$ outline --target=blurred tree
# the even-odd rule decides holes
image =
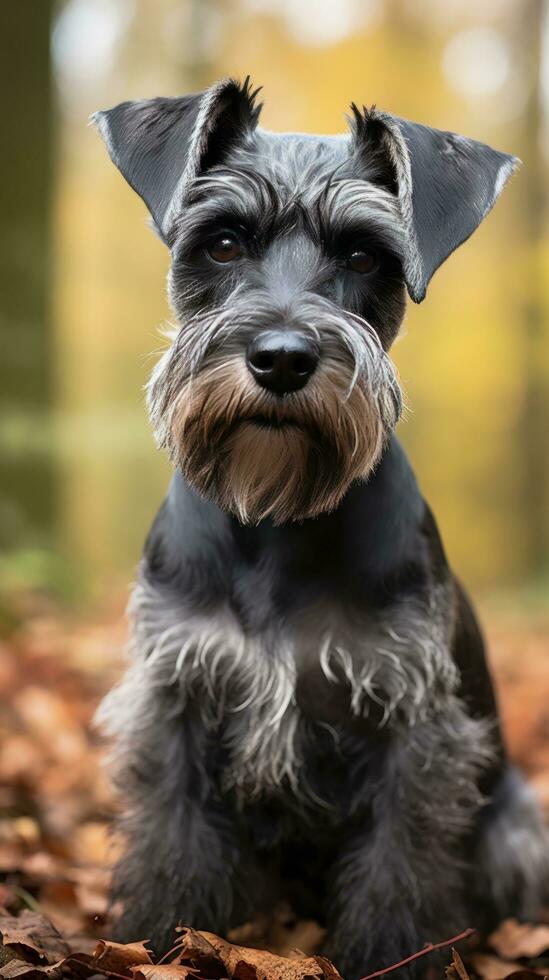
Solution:
[[[522,118],[523,135],[521,142],[527,172],[521,184],[523,193],[522,212],[528,246],[523,274],[525,285],[522,304],[524,393],[518,426],[519,456],[523,483],[522,487],[524,534],[527,567],[534,576],[543,571],[548,555],[548,516],[549,494],[547,466],[547,438],[549,427],[544,351],[547,343],[544,286],[544,240],[547,217],[547,165],[541,144],[543,121],[541,71],[544,28],[549,13],[547,0],[526,0],[521,12],[517,35],[521,49],[520,54],[529,98]]]
[[[204,37],[207,33],[207,19],[210,15],[208,8],[201,0],[189,0],[189,36],[186,40],[189,53],[187,73],[188,78],[185,80],[191,90],[199,90],[208,86],[211,82],[212,63],[206,52],[206,46],[204,42]]]
[[[0,337],[2,352],[0,363],[0,449],[3,460],[3,474],[0,489],[0,544],[7,547],[44,543],[52,526],[54,505],[54,462],[46,446],[52,391],[51,336],[49,325],[50,247],[50,201],[52,128],[49,36],[52,0],[25,0],[19,3],[3,3],[0,7],[0,84],[10,105],[3,118],[2,163],[2,234],[0,238]]]

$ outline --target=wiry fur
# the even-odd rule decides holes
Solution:
[[[534,916],[548,894],[548,839],[535,802],[507,761],[482,639],[469,602],[449,570],[436,526],[393,431],[401,413],[402,395],[388,354],[404,316],[405,288],[419,302],[436,267],[478,226],[517,161],[481,144],[372,110],[354,109],[350,136],[321,137],[270,133],[258,127],[257,91],[227,80],[198,95],[125,104],[96,117],[114,161],[145,200],[172,257],[168,291],[177,323],[148,387],[148,404],[156,439],[177,467],[169,494],[151,530],[131,603],[132,641],[130,669],[99,710],[99,720],[114,742],[112,769],[126,807],[120,822],[126,850],[114,873],[113,898],[121,902],[120,939],[151,938],[158,951],[171,947],[177,922],[223,933],[284,897],[300,915],[316,917],[327,926],[326,950],[347,980],[381,969],[468,925],[494,924],[500,915]],[[314,372],[296,390],[266,390],[252,368],[248,351],[270,331],[298,337],[315,352]],[[234,262],[215,262],[209,243],[228,233],[239,245]],[[374,254],[364,276],[351,259],[356,251]],[[426,961],[418,961],[400,974],[422,971]]]
[[[277,317],[262,295],[246,295],[239,303],[238,286],[223,308],[212,311],[186,324],[152,376],[148,396],[150,413],[159,446],[165,448],[193,486],[216,499],[224,509],[237,514],[243,522],[256,522],[271,515],[276,523],[305,518],[334,508],[354,480],[366,478],[378,459],[386,439],[400,415],[401,399],[395,372],[374,331],[356,315],[343,316],[333,304],[303,301],[293,315],[301,331],[309,333],[323,348],[323,363],[306,388],[282,399],[258,387],[244,365],[243,350],[262,323],[267,328]],[[256,424],[257,417],[269,419],[271,426]]]
[[[344,976],[359,976],[366,952],[368,962],[392,964],[400,960],[399,950],[421,948],[420,936],[458,933],[468,921],[467,897],[461,887],[468,861],[459,845],[470,833],[484,804],[478,788],[479,779],[493,761],[488,724],[469,718],[459,701],[450,696],[443,711],[414,726],[407,738],[387,749],[381,776],[370,788],[374,828],[358,832],[346,845],[333,872],[330,913],[333,931],[326,950],[341,966]],[[443,909],[444,925],[436,926]],[[398,895],[406,896],[404,903],[397,900]]]
[[[408,726],[424,719],[433,711],[443,707],[449,695],[456,690],[459,680],[454,662],[449,654],[451,594],[447,588],[433,589],[427,603],[413,600],[399,604],[373,617],[366,627],[350,622],[337,638],[330,632],[320,644],[319,661],[322,671],[329,681],[339,682],[342,674],[349,684],[351,712],[365,717],[376,706],[381,708],[380,726],[400,717]],[[362,650],[356,639],[364,632],[369,650]]]
[[[548,898],[549,862],[549,833],[542,816],[536,796],[517,770],[510,768],[505,774],[484,813],[475,854],[476,873],[473,877],[472,886],[481,907],[486,893],[492,896],[493,906],[483,921],[488,929],[507,918],[516,916],[518,907],[523,918],[528,921],[535,921]]]
[[[101,724],[109,733],[133,740],[135,735],[127,712],[141,726],[148,713],[145,705],[153,688],[177,690],[176,712],[184,712],[188,702],[194,704],[207,731],[217,733],[223,728],[223,741],[227,749],[227,763],[222,775],[223,788],[238,787],[255,796],[266,790],[273,790],[286,780],[298,790],[299,748],[297,738],[298,715],[295,702],[295,662],[291,641],[275,635],[246,636],[228,605],[216,611],[215,616],[198,616],[190,609],[184,611],[167,595],[143,578],[134,588],[130,609],[133,626],[133,663],[121,686],[114,689],[104,702],[98,717]]]
[[[104,700],[97,718],[108,735],[134,741],[133,718],[140,728],[148,714],[146,706],[152,690],[177,690],[176,713],[183,712],[191,701],[208,732],[221,733],[227,752],[221,779],[225,789],[236,787],[245,797],[274,791],[286,781],[296,796],[307,795],[308,785],[300,783],[300,771],[303,767],[303,727],[297,705],[296,680],[309,669],[307,645],[313,644],[315,659],[330,685],[348,684],[350,714],[367,719],[372,709],[381,708],[380,726],[400,723],[408,727],[447,707],[449,695],[457,689],[458,675],[449,653],[448,610],[450,599],[447,588],[433,592],[428,610],[419,603],[400,606],[362,626],[338,609],[314,609],[294,623],[253,634],[246,634],[228,603],[215,610],[215,615],[199,615],[181,606],[170,593],[152,584],[143,573],[134,588],[129,609],[132,625],[132,665],[122,681]],[[479,756],[486,752],[483,735],[479,737]]]
[[[147,853],[158,853],[157,838],[181,849],[173,833],[187,835],[196,804],[187,781],[170,779],[170,796],[160,804],[156,784],[166,793],[165,767],[181,765],[173,753],[185,747],[183,758],[203,810],[192,841],[193,852],[172,881],[161,877],[164,893],[154,933],[160,945],[168,944],[173,911],[166,898],[200,927],[224,930],[242,918],[239,892],[246,887],[240,877],[255,859],[244,829],[252,806],[290,794],[297,809],[292,822],[332,827],[349,824],[347,843],[333,867],[328,894],[332,930],[329,950],[351,976],[368,955],[390,957],[396,929],[403,945],[417,943],[423,917],[427,924],[448,891],[453,895],[451,917],[444,926],[458,929],[465,921],[459,884],[467,863],[458,843],[472,831],[483,802],[478,779],[495,761],[490,722],[471,719],[455,692],[457,681],[442,623],[448,596],[434,601],[431,620],[418,612],[414,628],[402,609],[391,610],[371,629],[364,623],[360,645],[355,648],[357,633],[342,610],[322,611],[320,629],[327,618],[335,632],[326,639],[318,657],[330,685],[348,684],[350,715],[367,720],[372,707],[382,706],[382,727],[390,723],[394,736],[378,743],[376,762],[366,741],[364,754],[357,755],[358,744],[339,721],[328,727],[327,771],[311,765],[319,732],[301,710],[297,680],[310,667],[302,630],[315,637],[303,620],[270,629],[270,634],[246,635],[228,604],[209,616],[183,607],[172,592],[150,582],[144,573],[134,590],[130,611],[133,624],[132,665],[121,684],[105,699],[97,720],[118,745],[112,769],[128,807],[123,829],[135,857],[121,861],[115,880],[115,893],[125,900],[137,883],[134,875]],[[148,900],[138,891],[136,903],[126,906],[124,936],[148,925],[155,889]],[[334,799],[328,773],[342,762],[352,775],[352,793]],[[233,793],[239,807],[221,819],[217,810],[215,784],[230,799]],[[407,895],[407,917],[388,929],[395,912],[395,887]],[[204,752],[204,738],[212,738],[222,754],[213,769]],[[439,883],[424,906],[422,874]],[[408,641],[394,627],[399,620],[410,633]],[[418,837],[429,841],[428,852],[416,849]],[[370,810],[377,825],[375,832],[363,815]],[[188,809],[178,832],[172,821]],[[216,897],[202,894],[207,880]],[[367,936],[360,927],[363,921],[370,923]],[[160,923],[167,918],[165,938]]]

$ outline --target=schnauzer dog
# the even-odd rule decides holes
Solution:
[[[353,105],[347,135],[278,134],[259,128],[257,93],[230,78],[192,96],[128,102],[94,116],[115,165],[148,206],[156,231],[172,252],[168,291],[178,326],[148,385],[148,404],[156,438],[176,466],[171,487],[149,534],[131,603],[133,660],[124,678],[102,704],[99,721],[115,739],[114,772],[128,809],[120,822],[127,846],[114,875],[114,898],[121,904],[120,939],[150,938],[159,952],[172,945],[177,923],[223,933],[281,899],[326,926],[325,950],[348,980],[399,961],[431,941],[441,941],[464,927],[489,925],[504,916],[533,917],[544,899],[549,873],[545,831],[535,801],[506,756],[481,635],[467,597],[448,566],[436,525],[393,430],[402,411],[399,384],[388,353],[403,318],[406,292],[419,303],[435,270],[480,224],[516,167],[516,159],[470,139]]]

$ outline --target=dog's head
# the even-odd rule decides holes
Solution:
[[[334,508],[354,480],[367,478],[402,410],[399,386],[388,352],[404,316],[406,288],[414,301],[421,302],[434,270],[479,226],[515,167],[515,159],[474,141],[402,120],[379,111],[353,108],[349,134],[340,136],[276,134],[258,128],[259,107],[249,84],[226,80],[197,95],[126,103],[94,116],[114,162],[147,204],[158,232],[172,252],[168,291],[179,325],[171,346],[155,369],[149,386],[149,407],[157,438],[193,486],[247,523],[269,516],[277,523],[313,516]]]

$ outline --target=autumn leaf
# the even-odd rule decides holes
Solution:
[[[57,930],[44,916],[26,909],[20,916],[0,915],[0,933],[3,945],[12,949],[15,953],[32,962],[44,961],[51,964],[70,953],[69,945],[62,938]]]
[[[500,957],[507,960],[526,957],[536,957],[549,949],[549,925],[536,925],[528,923],[520,923],[514,919],[508,919],[501,923],[497,930],[490,935],[488,942]]]
[[[192,968],[176,963],[168,963],[166,964],[155,964],[136,966],[132,967],[132,973],[135,980],[186,980],[197,977],[196,971]]]
[[[97,944],[93,954],[93,961],[96,969],[106,973],[111,972],[128,976],[132,976],[132,967],[137,966],[152,964],[152,960],[150,954],[145,947],[145,941],[126,944],[100,940]]]
[[[3,980],[43,980],[47,975],[46,968],[31,964],[19,959],[15,958],[0,967],[0,977]]]
[[[207,977],[228,977],[235,980],[303,980],[314,977],[324,980],[341,980],[340,975],[331,962],[322,956],[310,956],[298,955],[291,958],[280,956],[269,951],[234,945],[211,933],[185,929],[182,934],[179,958],[188,960],[200,972],[207,970]]]
[[[452,963],[445,969],[447,980],[466,980],[470,980],[469,974],[458,951],[454,948],[452,948]]]

